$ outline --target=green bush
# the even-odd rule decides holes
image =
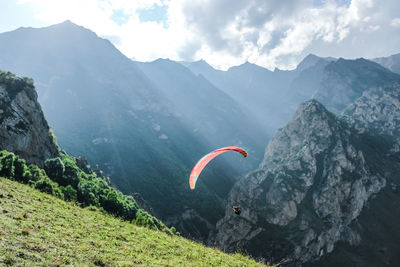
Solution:
[[[67,187],[60,186],[60,188],[64,196],[64,200],[69,201],[77,201],[77,192],[71,185],[65,186]]]
[[[62,182],[63,178],[64,170],[65,172],[65,167],[61,159],[57,157],[58,158],[47,159],[44,164],[44,168],[47,175],[50,178],[54,181],[58,182]]]
[[[2,176],[12,178],[10,179],[14,180],[15,171],[14,162],[14,154],[12,153],[5,153],[1,159],[0,163],[1,165],[0,175]]]
[[[94,205],[98,206],[99,205],[98,192],[96,184],[92,181],[88,180],[81,180],[78,185],[77,192],[77,197],[79,202],[86,206],[90,205]]]
[[[69,185],[70,185],[74,188],[77,188],[80,179],[79,176],[79,170],[75,163],[70,160],[66,160],[68,161],[63,161],[64,165],[65,166],[63,176],[62,174],[62,179],[59,180],[59,184],[64,186]]]
[[[33,183],[37,181],[46,177],[46,174],[44,170],[39,168],[37,165],[31,164],[28,166],[29,172],[26,173],[27,179],[30,183]]]
[[[27,166],[25,161],[12,153],[4,150],[0,152],[0,176],[26,183],[43,192],[57,196],[59,198],[69,201],[77,201],[83,206],[88,206],[92,205],[100,208],[111,214],[133,222],[139,225],[155,229],[159,229],[170,234],[174,232],[166,227],[163,223],[140,208],[132,196],[128,196],[111,187],[106,177],[98,177],[88,166],[86,161],[81,162],[87,167],[86,172],[82,171],[76,164],[76,160],[65,153],[56,158],[46,160],[44,164],[44,170],[35,165],[31,164]]]
[[[64,199],[63,193],[62,192],[56,183],[52,181],[47,177],[45,177],[35,182],[34,187],[42,192],[43,192],[54,195],[62,199]]]
[[[158,229],[157,224],[157,222],[153,219],[155,219],[154,217],[148,214],[148,213],[141,209],[139,209],[136,214],[136,218],[133,221],[136,225],[149,227],[153,229]]]
[[[18,158],[20,157],[14,156],[14,176],[15,180],[20,181],[18,182],[28,183],[29,175],[29,169],[26,165],[26,164],[25,160]]]
[[[121,194],[123,201],[123,205],[122,210],[123,208],[123,213],[122,217],[127,220],[132,220],[136,218],[137,211],[140,210],[141,210],[132,196],[128,196],[124,195],[121,192]]]
[[[15,180],[23,183],[27,183],[40,190],[47,193],[52,194],[62,199],[63,199],[63,194],[59,188],[57,183],[55,183],[49,179],[44,171],[35,165],[31,164],[27,166],[25,161],[14,154],[6,151],[0,151],[0,176],[3,176],[12,180]]]
[[[106,196],[101,199],[101,203],[104,209],[109,212],[115,215],[120,216],[122,215],[121,208],[122,204],[121,199],[116,192],[117,191],[111,190],[107,190],[106,192]]]
[[[122,193],[111,188],[107,188],[100,197],[100,201],[103,208],[110,213],[123,218],[127,220],[132,220],[136,218],[136,213],[139,208],[133,198],[122,194]]]
[[[146,215],[147,214],[142,211],[143,210],[138,210],[137,214],[136,212],[136,217],[133,221],[136,225],[143,226],[148,224],[148,219]]]

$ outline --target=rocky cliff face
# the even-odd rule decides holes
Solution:
[[[57,156],[58,152],[57,146],[53,143],[53,138],[49,131],[49,127],[43,115],[42,110],[37,100],[37,94],[33,85],[33,81],[27,78],[19,78],[12,74],[0,71],[0,149],[8,150],[17,154],[23,158],[29,163],[33,163],[42,166],[45,159]]]
[[[400,114],[400,83],[392,83],[365,92],[338,117],[355,127],[358,136],[362,137],[360,145],[365,156],[368,167],[381,175],[386,180],[386,186],[370,198],[358,217],[349,225],[353,232],[357,233],[359,241],[356,245],[344,242],[338,242],[333,252],[322,257],[317,262],[306,265],[313,266],[400,266],[400,257],[398,253],[400,246],[399,240],[400,236],[400,192],[400,161],[399,140],[400,126],[399,122]]]
[[[283,261],[293,264],[307,263],[323,259],[336,248],[338,244],[346,244],[350,246],[359,246],[366,237],[366,232],[355,223],[370,204],[381,207],[382,205],[371,200],[389,183],[397,187],[398,181],[394,178],[398,164],[393,155],[389,156],[387,152],[392,145],[390,141],[384,142],[373,133],[365,129],[376,124],[377,133],[397,133],[398,93],[391,87],[367,92],[348,109],[347,116],[337,117],[328,111],[320,104],[314,100],[303,103],[290,123],[279,131],[269,144],[266,150],[264,159],[257,170],[248,174],[235,185],[230,194],[225,217],[218,223],[214,243],[227,251],[244,250],[256,257],[262,257],[271,262]],[[242,216],[237,216],[230,211],[232,205],[239,205],[242,209]],[[386,124],[386,129],[382,128],[379,123]]]
[[[354,124],[359,133],[370,132],[373,134],[388,137],[395,141],[392,148],[392,152],[400,152],[400,146],[400,83],[394,83],[380,87],[374,90],[367,91],[344,111],[345,117],[350,123]]]

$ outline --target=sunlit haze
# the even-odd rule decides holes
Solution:
[[[68,20],[90,29],[100,36],[108,39],[123,53],[128,57],[140,61],[150,61],[160,58],[169,58],[175,60],[193,61],[203,59],[216,68],[223,69],[248,61],[269,68],[292,69],[309,53],[325,56],[352,58],[361,57],[372,58],[398,53],[400,45],[400,6],[396,0],[381,1],[375,0],[305,0],[271,1],[260,0],[244,1],[218,0],[78,0],[2,0],[0,6],[0,32],[10,31],[20,27],[43,27]]]

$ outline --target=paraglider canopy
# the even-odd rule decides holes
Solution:
[[[239,206],[233,206],[232,209],[235,214],[240,215],[241,211]]]
[[[192,191],[195,187],[196,182],[198,178],[198,177],[206,165],[213,159],[217,156],[225,152],[230,151],[235,151],[241,153],[245,158],[248,155],[246,151],[238,147],[234,146],[228,146],[230,147],[225,147],[215,150],[210,153],[206,155],[198,161],[192,170],[192,171],[189,178],[189,184]]]

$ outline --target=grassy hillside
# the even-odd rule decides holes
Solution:
[[[6,264],[13,265],[40,265],[49,266],[53,265],[122,266],[261,266],[263,265],[239,254],[229,255],[177,236],[167,234],[135,225],[99,211],[94,208],[81,208],[71,202],[66,202],[48,194],[43,193],[28,186],[0,177],[0,265]]]
[[[123,195],[121,192],[111,187],[107,177],[102,176],[98,177],[96,173],[91,170],[90,166],[86,164],[84,160],[71,157],[62,152],[58,158],[48,159],[44,162],[44,170],[39,168],[33,164],[27,165],[24,159],[19,158],[18,156],[5,150],[0,150],[0,176],[29,185],[41,191],[55,196],[63,200],[70,201],[74,201],[83,207],[90,206],[95,206],[113,215],[135,223],[135,224],[163,231],[170,234],[175,234],[175,229],[166,227],[163,223],[139,207],[132,196]]]

